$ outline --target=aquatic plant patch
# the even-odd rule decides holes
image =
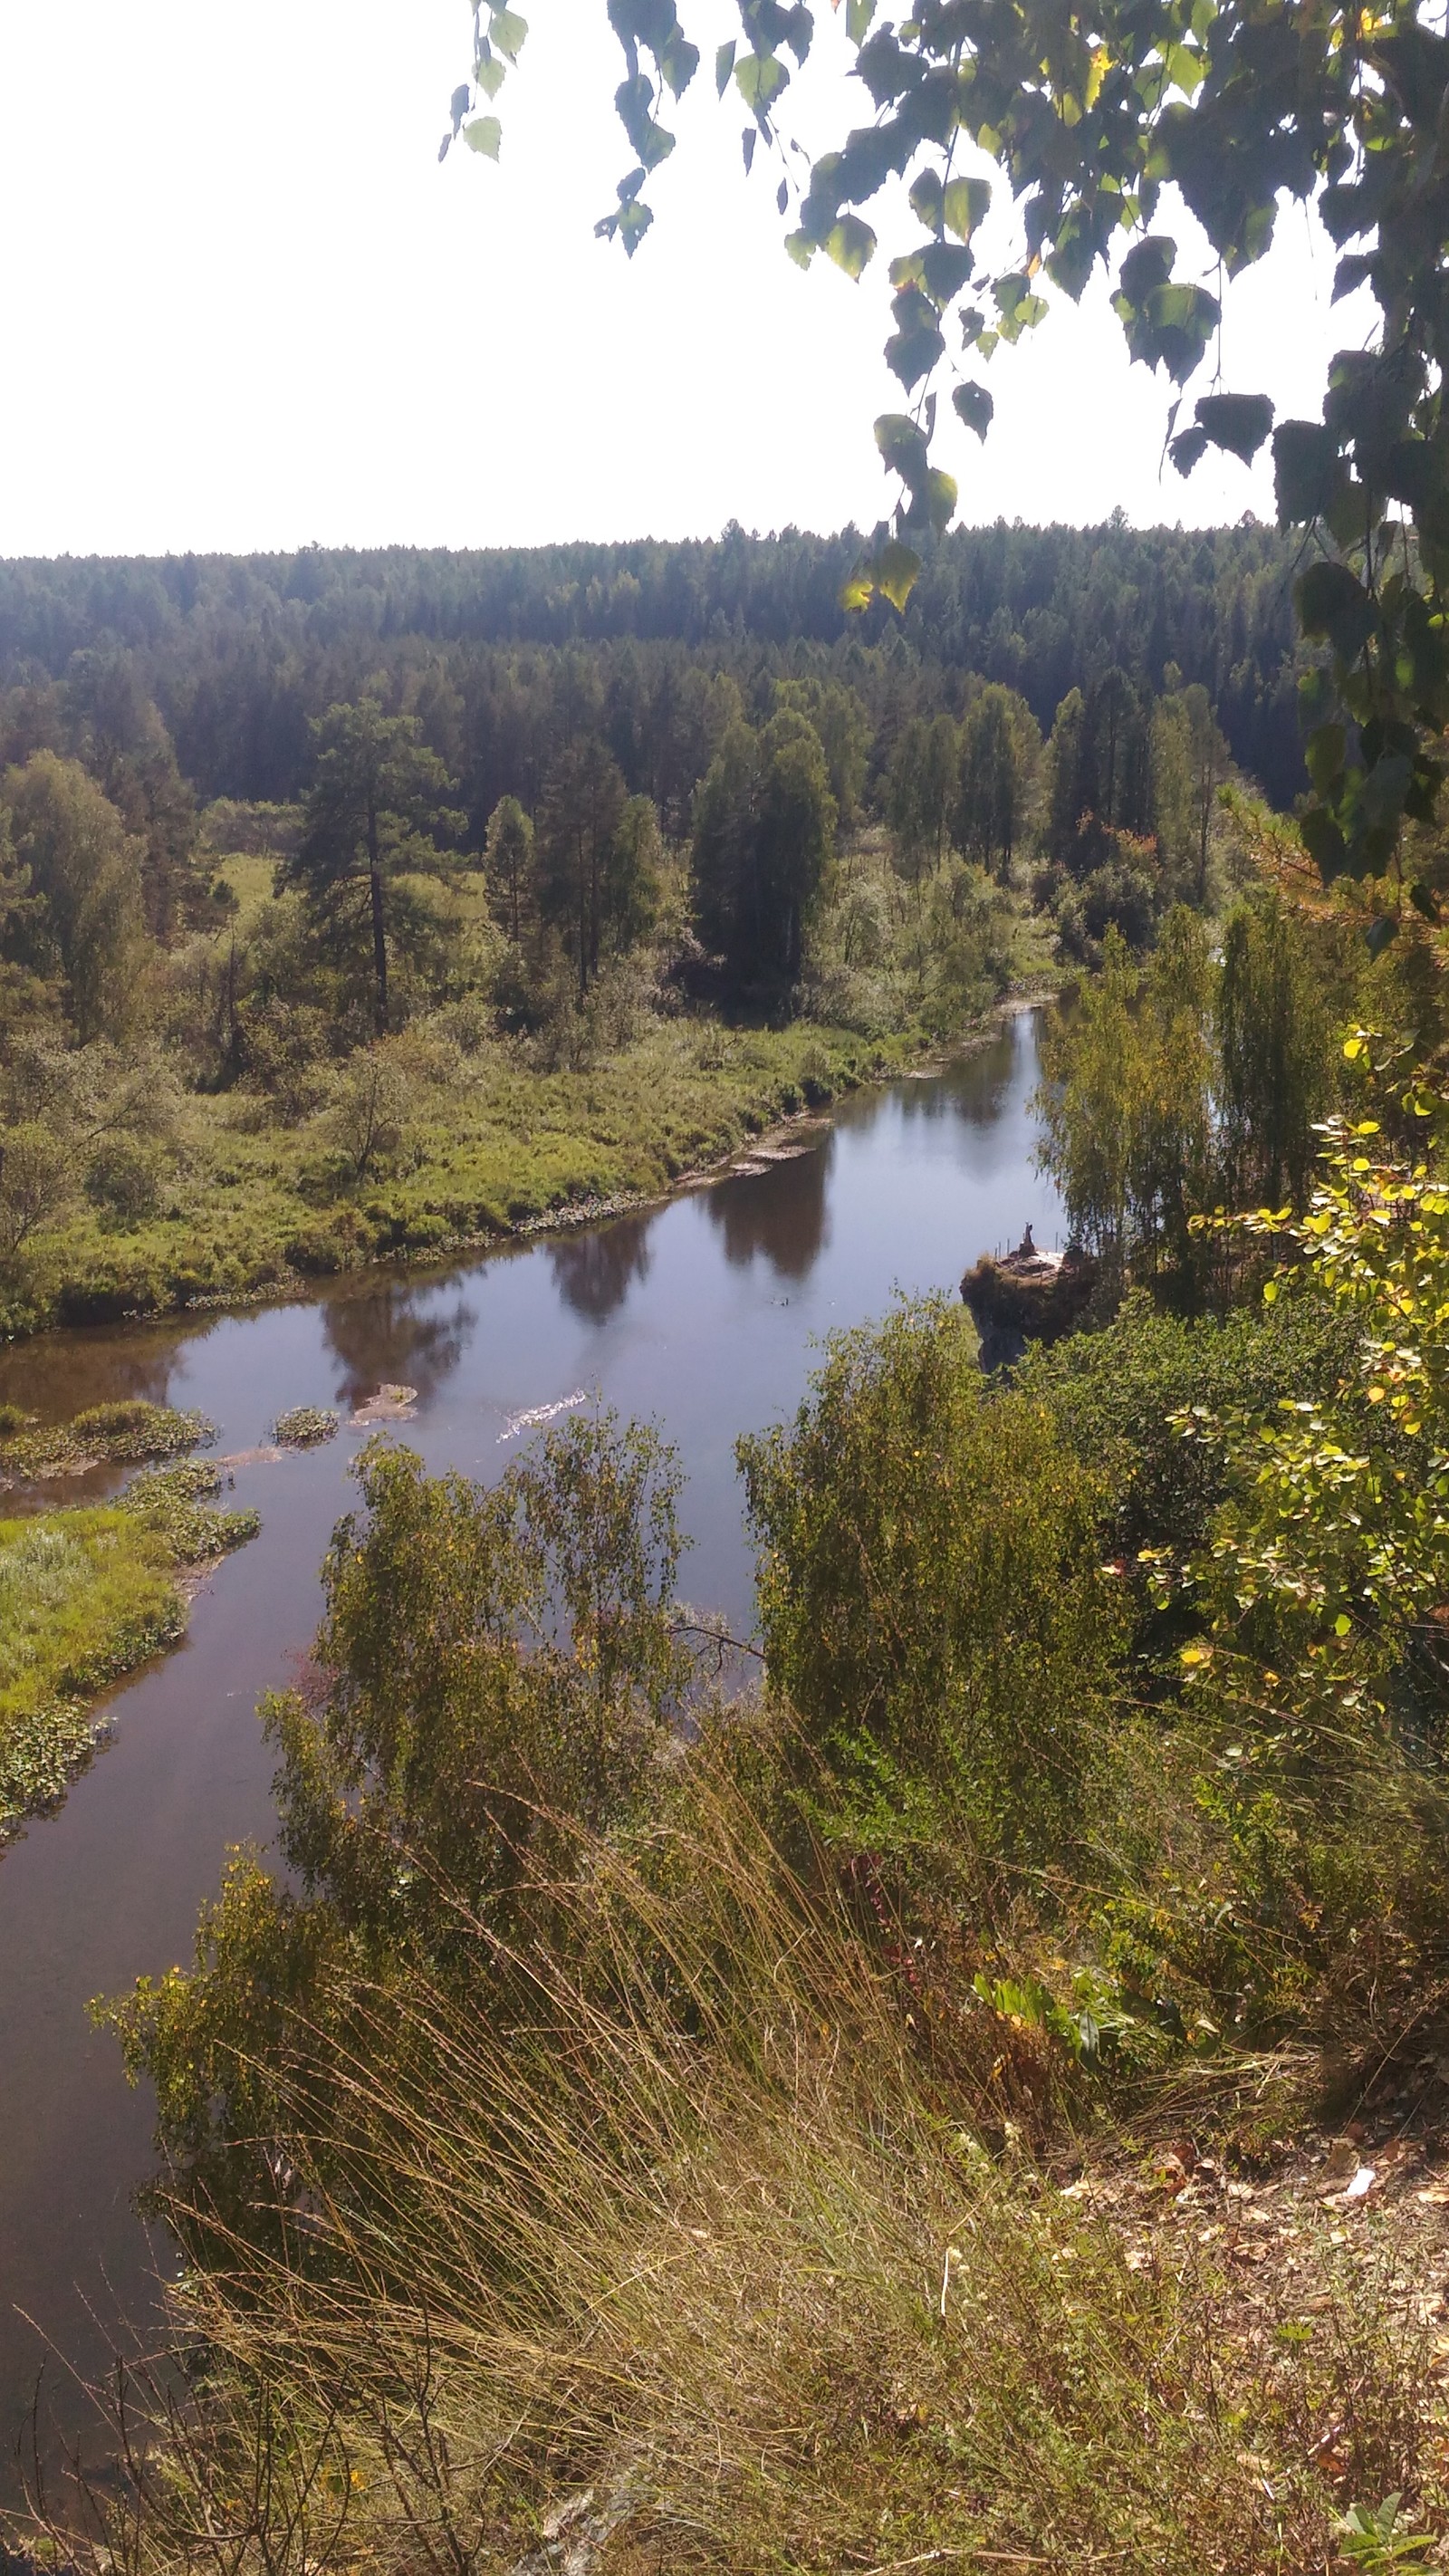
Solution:
[[[145,1462],[177,1457],[216,1438],[215,1426],[197,1410],[180,1410],[139,1400],[106,1403],[86,1410],[65,1423],[37,1426],[6,1407],[11,1427],[0,1420],[0,1487],[78,1473],[95,1464]]]
[[[112,1506],[0,1522],[0,1831],[59,1797],[96,1742],[92,1704],[99,1693],[181,1639],[187,1623],[186,1602],[176,1580],[177,1568],[214,1559],[252,1538],[260,1524],[256,1512],[223,1512],[210,1507],[221,1481],[214,1466],[194,1462],[143,1473]]]
[[[246,1543],[260,1530],[260,1515],[255,1509],[221,1511],[212,1507],[223,1486],[220,1469],[210,1462],[194,1460],[173,1467],[150,1469],[135,1477],[118,1499],[117,1508],[163,1539],[176,1566],[206,1563]]]
[[[323,1444],[335,1436],[339,1426],[339,1415],[332,1409],[301,1405],[284,1412],[276,1420],[273,1436],[278,1445],[285,1448],[305,1448]]]

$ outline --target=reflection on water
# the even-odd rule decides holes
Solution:
[[[440,1311],[436,1283],[387,1280],[378,1286],[327,1302],[321,1309],[324,1337],[345,1372],[337,1390],[338,1400],[351,1411],[386,1383],[415,1387],[421,1403],[431,1403],[458,1366],[476,1325],[476,1313],[461,1294]]]
[[[942,1078],[912,1079],[901,1086],[900,1096],[904,1121],[965,1121],[976,1128],[995,1128],[1003,1117],[1016,1080],[1017,1060],[1014,1032],[1010,1025],[956,1061]]]
[[[99,1403],[123,1400],[168,1403],[178,1340],[184,1337],[193,1342],[207,1329],[206,1321],[186,1320],[120,1331],[100,1330],[65,1336],[55,1334],[0,1347],[0,1402],[15,1403],[45,1423],[69,1419]]]
[[[547,1248],[553,1278],[565,1303],[576,1314],[599,1324],[608,1320],[623,1304],[633,1283],[647,1279],[650,1265],[649,1236],[656,1210],[626,1216],[596,1228],[586,1228],[550,1243]]]
[[[828,1244],[827,1187],[834,1143],[833,1133],[827,1133],[816,1147],[757,1173],[726,1177],[709,1192],[705,1202],[711,1222],[720,1230],[726,1259],[732,1267],[748,1267],[760,1253],[779,1277],[803,1282]]]
[[[251,1453],[283,1408],[356,1401],[388,1379],[418,1388],[417,1417],[403,1435],[433,1471],[496,1478],[518,1454],[507,1425],[586,1388],[626,1415],[656,1419],[682,1455],[689,1592],[748,1633],[753,1577],[733,1451],[738,1436],[787,1417],[799,1402],[823,1335],[885,1311],[896,1288],[950,1291],[978,1252],[1019,1238],[1028,1219],[1044,1245],[1059,1231],[1059,1208],[1033,1163],[1034,1028],[1024,1019],[935,1077],[854,1095],[807,1153],[590,1231],[508,1249],[452,1275],[354,1278],[296,1304],[83,1334],[0,1350],[0,1395],[54,1420],[101,1399],[137,1394],[200,1408],[218,1424],[222,1454]],[[151,2105],[124,2085],[113,2040],[89,2027],[86,2002],[190,1957],[199,1906],[217,1891],[227,1845],[272,1835],[271,1756],[254,1718],[259,1693],[283,1683],[320,1614],[317,1570],[337,1519],[356,1501],[348,1473],[364,1437],[346,1425],[332,1444],[278,1460],[242,1455],[232,1499],[262,1513],[260,1538],[215,1570],[194,1606],[188,1644],[116,1696],[114,1739],[53,1819],[36,1822],[0,1862],[0,2490],[48,2337],[84,2373],[106,2367],[106,2320],[127,2313],[149,2332],[156,2316],[152,2270],[130,2199],[150,2160]],[[55,2400],[76,2418],[65,2373],[54,2374]]]

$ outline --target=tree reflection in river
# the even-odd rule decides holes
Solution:
[[[446,1308],[441,1302],[448,1290],[391,1280],[357,1295],[331,1298],[322,1308],[324,1338],[347,1373],[337,1391],[340,1402],[353,1407],[367,1400],[383,1383],[404,1384],[416,1388],[420,1403],[427,1404],[457,1367],[477,1323],[476,1313],[461,1294]]]
[[[67,1420],[101,1402],[140,1400],[160,1404],[173,1400],[170,1391],[179,1342],[192,1347],[216,1325],[217,1318],[187,1316],[154,1324],[41,1336],[0,1349],[0,1402],[14,1402],[46,1423]]]
[[[799,1281],[808,1276],[827,1241],[826,1185],[836,1143],[833,1130],[808,1151],[756,1174],[727,1177],[707,1193],[706,1204],[712,1222],[720,1228],[727,1260],[733,1267],[748,1267],[757,1253],[763,1253],[779,1276]]]
[[[898,1094],[902,1118],[907,1122],[953,1120],[981,1129],[996,1128],[1003,1115],[1017,1069],[1017,1035],[1014,1021],[1009,1019],[980,1044],[971,1046],[950,1064],[944,1077],[930,1076],[903,1083]]]
[[[650,1264],[648,1237],[656,1210],[622,1218],[601,1228],[588,1228],[550,1243],[547,1248],[556,1286],[568,1307],[587,1320],[601,1325],[621,1307],[632,1285],[647,1278]]]

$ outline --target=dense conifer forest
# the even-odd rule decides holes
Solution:
[[[860,549],[857,535],[752,537],[736,527],[715,542],[570,546],[476,554],[397,549],[363,555],[313,548],[294,556],[18,563],[0,565],[0,667],[12,683],[65,679],[76,654],[131,654],[172,735],[182,770],[202,800],[289,801],[307,779],[307,722],[382,670],[416,691],[440,663],[463,706],[464,737],[439,734],[432,747],[481,764],[468,801],[486,816],[498,792],[481,714],[494,648],[555,647],[685,647],[739,673],[798,647],[822,648],[848,672],[862,647],[885,650],[903,700],[956,686],[946,675],[974,673],[1021,693],[1045,730],[1065,694],[1115,666],[1160,693],[1171,669],[1210,691],[1235,759],[1282,806],[1305,785],[1294,708],[1293,547],[1270,528],[1142,530],[1115,523],[1094,531],[999,526],[951,532],[935,549],[902,619],[882,601],[858,617],[841,609],[840,588]]]

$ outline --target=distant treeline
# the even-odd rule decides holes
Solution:
[[[755,537],[733,527],[719,541],[476,551],[308,549],[293,555],[0,563],[0,685],[13,694],[76,678],[77,656],[124,657],[166,721],[181,771],[201,799],[292,802],[310,776],[309,719],[372,688],[419,716],[425,736],[461,779],[476,830],[504,792],[531,798],[528,706],[546,701],[556,724],[560,655],[589,646],[593,675],[624,729],[651,737],[613,745],[630,784],[670,808],[672,782],[644,771],[670,767],[668,709],[700,662],[734,677],[748,701],[777,677],[816,675],[849,681],[871,708],[880,764],[911,717],[960,708],[965,673],[1018,690],[1046,732],[1063,698],[1117,668],[1153,694],[1196,683],[1207,689],[1235,760],[1282,807],[1304,784],[1296,717],[1289,544],[1267,527],[1137,531],[1117,521],[1096,530],[1007,526],[953,532],[934,553],[903,621],[882,606],[860,620],[841,611],[838,591],[859,550],[856,534]]]

